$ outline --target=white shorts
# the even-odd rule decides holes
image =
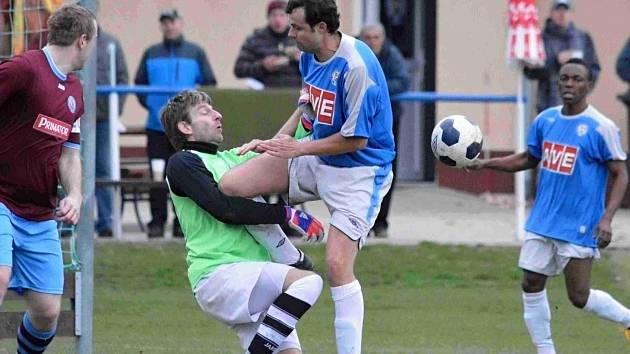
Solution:
[[[583,259],[592,258],[596,260],[600,258],[600,254],[598,249],[578,245],[528,232],[527,231],[524,243],[521,249],[518,264],[520,268],[548,276],[560,275],[571,258]]]
[[[254,337],[261,322],[267,310],[281,293],[286,276],[291,267],[286,265],[268,262],[243,262],[239,263],[229,264],[220,266],[206,277],[199,282],[195,290],[195,297],[202,311],[235,330],[239,338],[241,346],[245,351]],[[295,329],[279,347],[278,351],[295,348],[302,349]]]
[[[289,204],[296,204],[321,199],[326,205],[331,215],[330,224],[341,231],[353,240],[359,241],[359,248],[364,244],[368,233],[374,223],[379,212],[382,200],[391,186],[393,175],[390,167],[369,166],[359,167],[336,167],[324,164],[317,156],[301,156],[289,160]]]

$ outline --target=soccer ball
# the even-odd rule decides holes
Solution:
[[[481,151],[483,142],[483,137],[480,128],[475,124],[471,122],[463,115],[453,115],[444,118],[436,125],[432,133],[431,143],[431,147],[435,157],[443,163],[451,167],[460,168],[465,167],[475,160],[479,155]]]

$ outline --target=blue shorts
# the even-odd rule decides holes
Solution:
[[[31,221],[20,217],[11,212],[4,204],[0,202],[0,266],[6,266],[13,267],[9,287],[20,293],[27,289],[49,294],[63,294],[64,276],[62,251],[57,228],[56,220],[38,221]]]

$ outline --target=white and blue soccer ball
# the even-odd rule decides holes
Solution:
[[[432,133],[431,143],[431,147],[436,159],[451,167],[460,168],[465,167],[477,159],[481,152],[483,141],[483,137],[479,126],[471,122],[464,115],[453,115],[444,118],[437,123]]]

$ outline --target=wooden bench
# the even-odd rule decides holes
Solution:
[[[64,272],[64,288],[62,298],[62,310],[59,316],[56,333],[56,336],[70,337],[81,334],[76,331],[80,328],[80,318],[76,312],[76,289],[75,285],[77,277],[80,277],[80,272]],[[0,311],[0,339],[16,338],[17,330],[22,321],[25,310],[25,301],[24,297],[9,289],[6,294],[2,306],[2,311]],[[64,301],[69,299],[70,309],[63,310],[64,306]],[[14,308],[19,306],[20,310],[9,310],[6,308]],[[22,304],[13,304],[20,302]]]
[[[113,187],[121,190],[121,214],[124,209],[125,202],[132,202],[138,224],[142,232],[145,232],[145,227],[140,214],[139,209],[138,202],[147,200],[149,199],[148,195],[151,188],[160,188],[167,189],[168,187],[166,181],[154,181],[144,177],[142,178],[122,178],[118,181],[108,179],[98,178],[95,179],[95,185],[99,187]]]

